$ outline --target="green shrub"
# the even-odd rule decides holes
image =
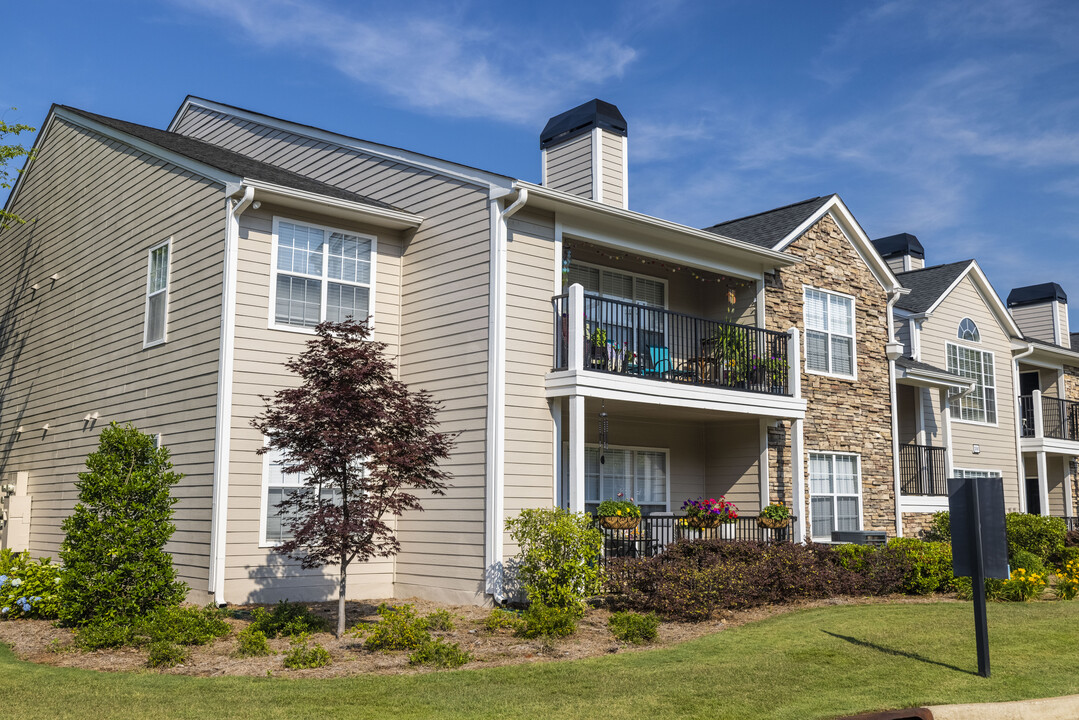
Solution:
[[[1014,573],[1017,569],[1023,569],[1030,573],[1036,573],[1044,575],[1046,571],[1046,566],[1042,559],[1036,555],[1025,550],[1017,550],[1011,557],[1009,562],[1011,571]]]
[[[537,602],[532,602],[521,616],[522,623],[516,631],[517,635],[530,639],[542,637],[547,638],[567,637],[577,630],[577,621],[581,616],[581,612],[574,608],[549,607]]]
[[[329,626],[326,620],[311,612],[306,605],[294,602],[280,601],[269,612],[260,607],[253,609],[251,626],[265,634],[267,638],[275,638],[279,636],[291,637],[306,633],[327,631]]]
[[[1017,551],[1026,551],[1046,561],[1052,561],[1058,559],[1063,549],[1066,535],[1066,523],[1062,518],[1058,518],[1022,513],[1008,513],[1006,517],[1006,528],[1009,558],[1014,558]]]
[[[28,618],[51,619],[56,617],[59,605],[59,589],[61,566],[51,564],[49,557],[34,561],[28,552],[16,553],[9,549],[2,549],[0,553],[0,621],[23,617]]]
[[[658,635],[659,618],[654,613],[642,614],[626,611],[621,611],[612,614],[608,622],[608,626],[613,635],[620,641],[638,644],[654,641]]]
[[[1062,568],[1066,568],[1070,562],[1079,562],[1079,547],[1071,546],[1066,546],[1061,552],[1058,559],[1056,560],[1055,567]]]
[[[431,640],[425,619],[417,616],[412,606],[405,604],[398,606],[381,605],[377,611],[381,620],[370,629],[364,646],[370,650],[414,650]]]
[[[169,490],[183,475],[172,472],[168,449],[155,447],[154,439],[129,425],[122,427],[114,423],[102,431],[98,450],[86,459],[87,471],[78,475],[79,500],[73,512],[62,524],[65,536],[59,553],[65,569],[61,576],[59,616],[66,623],[80,625],[94,621],[141,617],[159,606],[178,605],[186,595],[186,585],[176,580],[171,555],[163,549],[175,530],[172,520],[174,500]]]
[[[433,639],[424,643],[409,655],[409,664],[414,665],[426,665],[444,668],[456,668],[472,660],[471,653],[461,650],[459,643],[448,643],[441,639]]]
[[[218,638],[227,636],[231,630],[222,612],[212,606],[202,608],[192,607],[166,607],[160,608],[133,623],[133,633],[137,644],[167,641],[183,645],[205,645]]]
[[[485,620],[484,624],[487,631],[492,633],[502,629],[508,629],[516,632],[523,625],[523,621],[518,613],[512,611],[499,608],[495,608],[490,613]]]
[[[150,644],[147,666],[152,668],[165,667],[172,667],[184,663],[188,658],[189,654],[186,649],[168,641],[157,641]]]
[[[910,564],[910,569],[904,577],[902,591],[909,594],[924,595],[939,591],[947,591],[952,589],[954,578],[952,571],[952,556],[950,543],[941,542],[929,542],[913,538],[894,538],[888,542],[888,547],[903,554]]]
[[[290,644],[290,648],[285,657],[283,663],[286,668],[293,669],[303,669],[323,667],[331,664],[331,658],[327,650],[317,643],[309,646],[307,633],[301,633],[293,638]]]
[[[439,609],[427,615],[424,620],[427,629],[433,631],[452,631],[454,628],[454,615],[447,610],[443,609]]]
[[[238,634],[237,656],[248,657],[267,656],[273,653],[267,642],[266,634],[249,626]]]
[[[923,533],[925,541],[936,542],[951,542],[950,514],[946,511],[934,513],[930,526]]]
[[[592,517],[585,513],[573,513],[561,508],[547,509],[525,509],[516,517],[507,520],[506,527],[520,548],[517,566],[518,577],[531,602],[549,607],[573,609],[583,612],[585,599],[600,594],[603,579],[600,561],[603,543],[603,533],[593,526]]]
[[[134,640],[134,631],[131,625],[125,621],[98,620],[91,623],[77,628],[75,632],[74,645],[81,649],[90,651],[100,649],[117,648],[132,644]]]

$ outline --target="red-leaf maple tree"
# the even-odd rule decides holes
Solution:
[[[386,344],[370,340],[369,325],[347,319],[341,323],[323,322],[316,327],[317,337],[308,342],[304,352],[284,365],[303,380],[298,387],[276,391],[273,398],[262,396],[267,408],[251,422],[268,440],[259,455],[275,450],[282,454],[282,472],[301,474],[304,488],[289,494],[276,506],[290,538],[275,548],[309,569],[330,565],[339,567],[337,634],[344,632],[347,570],[351,564],[396,554],[401,547],[387,521],[409,510],[423,510],[417,491],[443,495],[450,477],[438,466],[453,446],[449,434],[437,432],[436,403],[426,391],[412,391],[393,376],[394,364],[385,354]]]

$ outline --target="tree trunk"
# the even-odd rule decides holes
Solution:
[[[346,596],[346,587],[347,561],[342,562],[339,581],[338,615],[337,630],[337,638],[342,638],[345,630],[346,622],[345,600]]]

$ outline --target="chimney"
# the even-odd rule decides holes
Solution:
[[[627,139],[627,124],[617,107],[601,100],[595,99],[549,119],[541,134],[542,168],[542,185],[620,208],[628,208]]]
[[[901,233],[872,241],[875,248],[894,273],[899,273],[922,269],[925,265],[923,247],[916,236],[908,233]]]
[[[1007,305],[1013,319],[1026,336],[1070,348],[1070,336],[1068,320],[1067,295],[1059,284],[1051,282],[1014,289],[1008,294]]]

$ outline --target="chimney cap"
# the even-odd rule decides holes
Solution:
[[[885,258],[901,255],[909,255],[913,257],[924,259],[924,249],[916,236],[908,233],[901,233],[874,240],[872,243],[880,255]]]
[[[1008,295],[1007,304],[1008,308],[1026,305],[1038,304],[1056,300],[1067,304],[1067,295],[1059,284],[1052,282],[1014,288]]]
[[[572,109],[550,118],[541,133],[540,142],[542,149],[563,142],[590,131],[597,127],[624,136],[628,135],[626,121],[615,105],[598,99],[594,99]]]

